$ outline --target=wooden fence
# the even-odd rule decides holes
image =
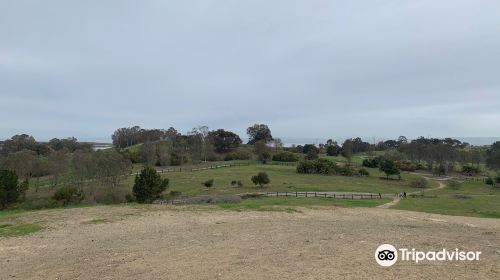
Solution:
[[[316,197],[323,198],[346,199],[382,199],[382,193],[375,194],[369,193],[371,194],[365,193],[339,193],[317,192],[268,192],[264,195],[271,197]]]

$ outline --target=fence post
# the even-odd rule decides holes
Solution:
[[[379,193],[379,197],[381,200],[382,196],[381,198],[381,193]]]
[[[279,197],[279,192],[276,192],[276,196]]]
[[[305,197],[308,197],[308,192],[306,191]]]
[[[354,199],[354,194],[352,194],[352,199]]]
[[[298,192],[297,193],[296,191],[295,196],[298,197]]]
[[[333,196],[334,200],[336,198],[336,194],[334,192]]]
[[[317,197],[317,192],[315,192],[315,197]]]

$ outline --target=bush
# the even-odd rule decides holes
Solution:
[[[475,176],[479,174],[480,173],[480,169],[481,168],[468,165],[464,165],[462,168],[462,174],[466,175],[467,176]]]
[[[382,162],[382,158],[380,157],[374,157],[376,158],[368,159],[363,160],[362,164],[364,167],[373,168],[378,168],[380,165],[381,160]]]
[[[360,168],[362,169],[358,170],[358,174],[359,176],[363,176],[367,177],[371,175],[370,174],[368,170],[364,168]]]
[[[212,179],[210,179],[204,182],[202,182],[202,186],[203,185],[207,188],[211,188],[213,186],[214,180]]]
[[[410,181],[410,187],[417,188],[427,188],[428,184],[428,181],[426,179],[422,178],[417,178]]]
[[[169,184],[169,179],[162,179],[160,175],[156,171],[156,170],[150,167],[145,167],[137,177],[136,175],[135,182],[133,188],[133,193],[138,203],[149,203],[159,198],[160,198],[161,193],[167,189]]]
[[[380,162],[380,166],[379,169],[386,174],[387,179],[392,175],[398,175],[399,179],[400,177],[400,172],[396,165],[394,161],[385,159]]]
[[[240,151],[235,151],[227,154],[224,156],[224,160],[226,161],[233,160],[248,160],[252,158],[252,154],[248,152],[243,150],[238,150]]]
[[[297,173],[312,174],[316,173],[319,174],[329,174],[336,173],[339,168],[334,162],[324,158],[322,158],[312,161],[302,161],[298,164],[296,169]]]
[[[458,190],[461,186],[461,183],[455,180],[451,180],[447,181],[448,188],[449,187],[454,190]]]
[[[53,199],[61,203],[65,206],[65,205],[76,204],[80,203],[84,198],[84,195],[82,191],[75,187],[65,186],[60,188],[54,193]]]
[[[299,158],[296,154],[289,152],[281,152],[279,153],[274,155],[272,158],[273,161],[288,162],[296,162],[300,159]]]
[[[398,164],[398,168],[403,171],[413,172],[417,170],[417,166],[414,164],[410,162],[406,161],[402,162],[399,162]]]
[[[127,193],[125,196],[126,203],[127,202],[129,203],[136,202],[136,200],[133,194],[131,193]]]
[[[493,185],[494,183],[494,182],[493,178],[489,177],[488,176],[485,180],[485,183],[489,185]]]
[[[259,172],[256,176],[252,176],[251,181],[256,185],[260,185],[258,186],[262,187],[265,185],[270,183],[270,180],[267,173],[263,172]]]

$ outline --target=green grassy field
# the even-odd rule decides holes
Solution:
[[[223,168],[191,172],[179,172],[163,173],[162,176],[170,180],[170,191],[179,191],[184,195],[188,196],[206,194],[230,194],[250,192],[266,192],[287,191],[291,192],[300,191],[334,191],[357,192],[386,193],[392,194],[405,191],[408,192],[412,190],[409,186],[409,179],[417,177],[419,175],[407,174],[402,174],[403,180],[399,181],[395,180],[386,181],[378,177],[383,176],[378,169],[370,169],[371,177],[352,177],[328,175],[304,174],[297,174],[295,166],[267,165],[255,165],[236,167]],[[251,177],[259,172],[267,172],[272,182],[267,186],[262,188],[254,186],[251,181]],[[200,183],[210,179],[214,179],[214,186],[208,190]],[[244,186],[240,188],[230,186],[233,180],[241,180]],[[134,181],[134,177],[128,177],[122,183],[128,186],[132,186]]]
[[[491,218],[500,218],[500,189],[495,189],[480,182],[464,182],[459,190],[453,190],[447,187],[443,189],[432,191],[425,193],[429,198],[410,198],[402,199],[399,203],[391,208],[449,215],[471,216]],[[429,197],[437,196],[434,198]]]

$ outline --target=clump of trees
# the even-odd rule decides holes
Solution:
[[[251,181],[256,185],[258,185],[261,187],[270,183],[270,180],[268,174],[265,172],[260,172],[256,175],[251,177]]]
[[[0,209],[5,209],[10,205],[16,202],[23,197],[27,189],[27,186],[26,182],[20,184],[19,179],[15,172],[7,170],[0,170]]]
[[[84,198],[84,194],[83,191],[75,187],[67,186],[63,186],[57,190],[53,196],[53,199],[59,202],[64,206],[72,204],[77,204],[81,202]]]
[[[136,176],[135,181],[133,188],[133,194],[137,202],[142,203],[150,203],[157,199],[159,199],[162,193],[168,188],[169,184],[169,179],[162,179],[155,169],[151,167],[145,167],[140,173],[140,174]]]
[[[284,152],[280,152],[274,155],[273,155],[272,159],[273,161],[286,162],[295,162],[299,161],[299,157],[295,153],[283,151]]]
[[[307,160],[299,162],[296,169],[297,173],[308,174],[338,175],[348,176],[352,176],[356,175],[361,176],[369,176],[369,172],[365,169],[357,169],[350,164],[342,165],[338,165],[334,162],[328,159],[324,158],[320,158],[315,160]]]
[[[256,143],[261,141],[267,144],[273,141],[273,137],[271,133],[271,131],[267,125],[263,124],[255,124],[252,126],[247,128],[247,133],[249,137],[249,141],[248,144],[252,145]]]

